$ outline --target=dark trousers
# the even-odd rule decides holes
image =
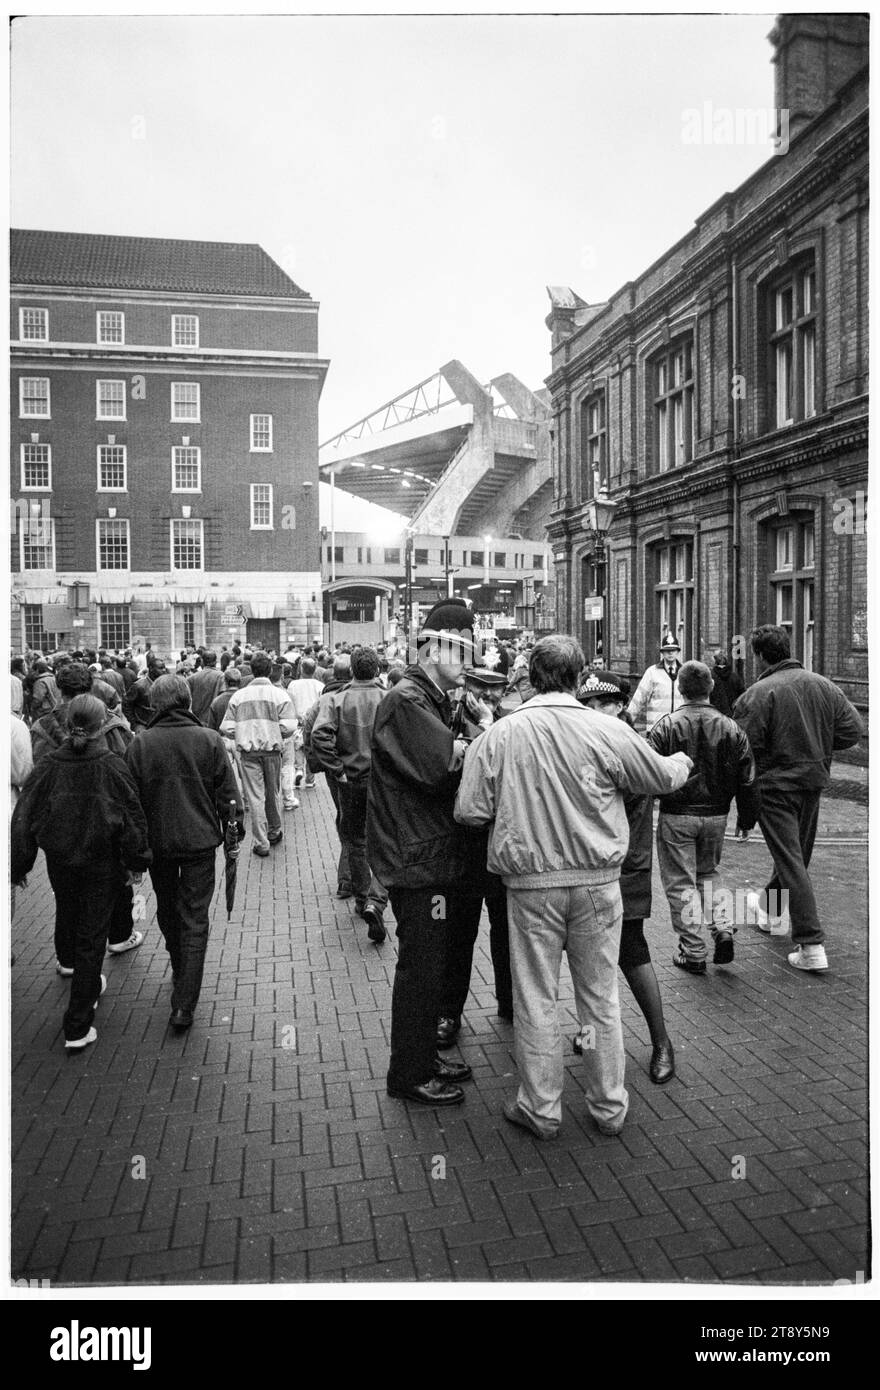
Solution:
[[[449,926],[445,978],[440,1015],[460,1020],[470,987],[474,951],[484,900],[483,896],[454,892],[447,896],[447,914]],[[495,980],[495,988],[499,1014],[512,1015],[513,1003],[506,890],[500,881],[484,896],[490,923],[490,950]]]
[[[112,913],[108,935],[108,944],[117,945],[127,941],[131,936],[133,928],[133,890],[131,885],[123,883],[119,889]]]
[[[786,899],[778,897],[780,890],[787,893],[792,939],[796,945],[821,944],[824,940],[824,932],[819,922],[815,897],[808,870],[816,834],[820,796],[820,791],[762,790],[759,822],[765,841],[773,859],[774,871],[767,885],[768,912],[780,916]]]
[[[173,980],[171,1010],[193,1011],[197,1003],[201,987],[209,930],[209,910],[215,884],[216,849],[212,849],[188,858],[155,858],[150,873],[157,900],[157,920],[165,940],[172,966]]]
[[[371,872],[366,856],[366,824],[369,777],[336,784],[340,820],[339,833],[347,852],[349,880],[354,891],[358,912],[369,902],[383,911],[388,901],[387,892]]]
[[[513,1015],[513,998],[510,960],[509,927],[507,908],[507,891],[500,881],[497,887],[486,893],[486,903],[490,924],[489,942],[493,969],[498,1013],[509,1018]]]
[[[392,888],[389,895],[397,923],[398,955],[392,996],[391,1053],[387,1080],[389,1085],[402,1087],[422,1085],[431,1079],[436,1055],[437,1020],[441,1014],[446,979],[447,947],[450,924],[443,890]]]
[[[83,872],[69,871],[54,860],[47,860],[49,878],[56,900],[55,949],[59,963],[73,968],[69,1001],[63,1022],[65,1040],[75,1040],[86,1036],[93,1023],[95,1004],[101,993],[101,969],[113,912],[119,893],[121,874],[109,866],[102,871],[93,869]]]
[[[339,783],[335,777],[327,775],[326,779],[334,804],[336,813],[335,818],[336,829],[340,840],[340,853],[338,858],[337,875],[337,888],[351,887],[351,877],[349,865],[349,852],[347,842],[343,840],[341,828],[341,811],[339,789]]]

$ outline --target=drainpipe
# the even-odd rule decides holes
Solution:
[[[739,588],[740,582],[740,489],[736,466],[739,454],[740,426],[740,402],[738,391],[734,388],[733,401],[733,491],[732,495],[733,517],[733,554],[732,637],[739,635],[740,615]],[[736,257],[732,256],[731,260],[732,294],[731,330],[732,334],[732,377],[738,375],[738,291]],[[742,671],[743,659],[740,657],[740,675]],[[739,384],[731,382],[731,388]]]

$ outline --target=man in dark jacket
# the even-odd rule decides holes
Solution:
[[[127,690],[123,699],[123,713],[128,720],[133,732],[137,734],[144,730],[150,722],[154,713],[151,701],[151,689],[156,680],[165,674],[165,665],[162,660],[154,657],[152,652],[147,652],[147,669]]]
[[[713,688],[710,695],[710,703],[724,715],[731,717],[734,705],[745,688],[743,680],[733,668],[726,651],[720,650],[714,654],[711,669]]]
[[[387,891],[370,870],[366,852],[366,822],[371,760],[371,739],[376,711],[385,695],[385,690],[378,678],[378,658],[374,649],[361,647],[351,655],[352,680],[339,692],[325,692],[319,701],[318,712],[312,727],[310,745],[314,760],[325,774],[329,785],[335,784],[339,799],[341,843],[348,854],[349,872],[358,913],[368,925],[368,938],[379,945],[387,939],[382,915],[388,899]]]
[[[705,975],[707,952],[703,926],[707,926],[714,940],[713,964],[730,964],[734,958],[733,923],[726,891],[718,889],[717,879],[729,809],[734,796],[743,822],[754,816],[755,765],[748,739],[734,722],[710,706],[712,675],[705,663],[689,660],[678,671],[678,688],[682,702],[675,712],[662,717],[648,732],[648,744],[664,757],[682,751],[694,761],[690,777],[678,791],[661,797],[657,836],[658,863],[679,945],[672,963],[692,974]]]
[[[327,782],[335,808],[335,823],[340,842],[340,851],[338,859],[336,897],[345,900],[351,898],[354,894],[349,866],[348,847],[341,834],[341,813],[338,789],[335,779],[328,777]],[[320,706],[319,697],[302,718],[303,751],[307,770],[314,777],[321,769],[311,745],[311,736]],[[351,658],[346,654],[340,656],[333,665],[332,677],[323,686],[321,695],[329,694],[347,687],[351,679]],[[295,698],[291,695],[292,703],[296,704]]]
[[[453,811],[466,743],[453,735],[448,692],[456,686],[473,657],[472,615],[462,600],[445,599],[428,612],[418,643],[418,660],[378,705],[373,731],[372,760],[367,823],[367,853],[373,872],[388,889],[397,925],[399,949],[392,1000],[391,1055],[387,1079],[388,1095],[428,1105],[450,1105],[462,1102],[465,1094],[457,1083],[471,1077],[468,1065],[443,1060],[437,1053],[437,1023],[442,1010],[449,937],[462,927],[456,920],[455,893],[465,884],[470,867],[470,845],[467,830],[455,822]]]
[[[808,869],[815,838],[821,792],[828,786],[833,752],[857,745],[865,731],[858,712],[831,680],[806,670],[790,656],[790,639],[785,628],[767,624],[752,631],[751,644],[760,666],[757,681],[738,699],[733,715],[748,736],[756,759],[760,800],[757,817],[775,869],[765,891],[767,912],[781,920],[782,912],[780,890],[787,894],[793,945],[797,948],[787,958],[794,968],[815,972],[828,968],[824,939]],[[748,823],[741,821],[745,829],[755,822],[755,814]]]
[[[217,667],[217,655],[215,651],[205,651],[203,658],[203,666],[190,677],[192,704],[192,712],[204,725],[209,725],[209,714],[212,702],[224,689],[224,673]]]
[[[61,667],[57,678],[59,701],[58,706],[32,724],[31,735],[34,764],[38,764],[47,754],[60,747],[67,735],[67,711],[71,702],[76,696],[90,692],[93,682],[93,675],[83,662],[71,662]]]
[[[171,1025],[180,1031],[191,1026],[200,991],[209,929],[208,913],[215,884],[216,847],[221,843],[232,802],[238,822],[242,812],[235,781],[220,734],[203,727],[191,712],[189,686],[183,677],[165,675],[152,686],[153,716],[148,727],[128,748],[125,759],[135,780],[147,819],[153,858],[150,872],[157,900],[157,917],[172,964],[173,977]]]

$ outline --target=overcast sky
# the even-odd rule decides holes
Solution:
[[[660,16],[356,18],[23,18],[12,24],[12,224],[23,227],[260,243],[320,304],[321,352],[332,360],[320,408],[322,440],[458,357],[483,381],[509,370],[537,388],[549,371],[546,284],[570,285],[590,303],[604,299],[687,231],[700,211],[770,157],[770,146],[684,142],[684,111],[773,107],[769,14],[738,16]]]

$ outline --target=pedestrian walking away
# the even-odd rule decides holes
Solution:
[[[855,746],[864,735],[864,725],[856,709],[831,680],[807,670],[790,655],[790,638],[785,628],[767,623],[751,632],[751,647],[759,662],[758,680],[737,700],[733,716],[748,736],[756,760],[760,810],[756,814],[773,862],[773,872],[761,896],[754,903],[761,927],[784,932],[783,911],[786,894],[794,951],[788,955],[789,964],[802,971],[822,971],[828,968],[824,930],[819,919],[809,868],[815,838],[821,793],[828,786],[833,753]]]
[[[157,899],[157,916],[172,966],[171,1026],[180,1031],[191,1027],[200,994],[209,932],[209,909],[215,886],[217,847],[222,841],[232,804],[243,814],[230,764],[220,734],[204,727],[191,712],[190,688],[184,677],[167,675],[157,680],[151,691],[155,711],[148,727],[130,746],[125,757],[140,794],[148,824],[153,857],[150,873]],[[243,821],[239,820],[239,839],[244,835]]]
[[[706,929],[714,941],[713,964],[726,965],[733,961],[735,924],[729,907],[734,897],[719,883],[719,869],[731,800],[736,799],[739,819],[747,824],[753,820],[756,805],[755,766],[748,739],[738,725],[710,704],[713,677],[703,662],[691,661],[682,665],[678,678],[680,704],[675,713],[663,717],[648,733],[648,743],[664,756],[683,751],[693,760],[693,770],[684,788],[661,798],[657,834],[658,864],[679,946],[672,963],[691,974],[705,975],[707,955]]]
[[[580,1028],[592,1027],[594,1046],[583,1052],[587,1109],[601,1132],[614,1136],[622,1130],[629,1103],[624,1083],[625,1065],[617,979],[622,913],[619,879],[629,837],[623,794],[664,794],[684,784],[692,763],[682,752],[663,759],[623,723],[582,707],[575,698],[584,664],[583,650],[571,636],[541,638],[532,651],[528,676],[536,694],[524,705],[496,723],[467,749],[455,816],[467,825],[491,825],[488,867],[501,875],[508,890],[516,1058],[520,1081],[518,1096],[504,1107],[505,1118],[541,1139],[554,1139],[561,1124],[564,1069],[557,1003],[562,953],[568,954]]]
[[[121,756],[108,750],[103,733],[106,709],[98,698],[86,693],[75,698],[68,708],[68,732],[62,745],[48,753],[25,784],[12,816],[11,876],[14,884],[22,887],[36,859],[38,847],[44,850],[49,878],[56,900],[55,948],[57,973],[71,978],[70,996],[63,1022],[66,1049],[75,1052],[96,1041],[95,1008],[107,982],[100,970],[120,886],[128,879],[138,882],[152,859],[145,816],[134,780]]]
[[[285,740],[293,737],[298,725],[288,693],[271,682],[272,661],[268,655],[258,651],[252,658],[253,679],[231,697],[220,732],[233,739],[239,756],[245,796],[250,808],[254,855],[268,857],[271,845],[277,845],[283,838],[280,807],[282,754]]]

